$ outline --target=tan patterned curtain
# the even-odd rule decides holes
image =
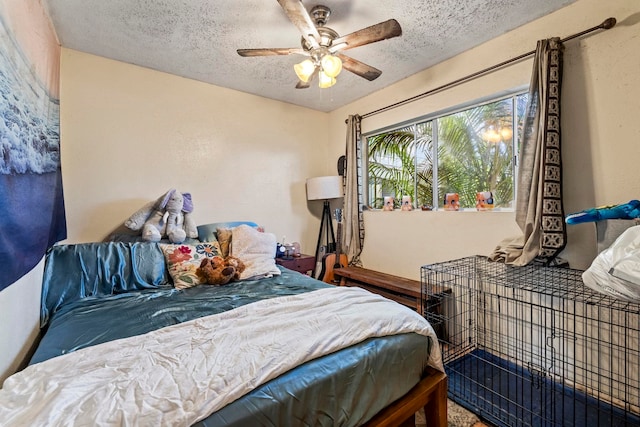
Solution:
[[[518,191],[516,203],[516,221],[523,233],[523,235],[502,241],[490,256],[491,260],[503,262],[514,265],[526,265],[535,260],[550,265],[566,245],[566,232],[562,196],[562,180],[560,132],[560,98],[562,74],[562,56],[563,46],[558,37],[538,41],[535,56],[523,133],[520,146],[518,184]]]
[[[363,247],[364,237],[363,208],[363,191],[360,172],[362,152],[361,141],[361,117],[358,115],[352,115],[347,118],[346,153],[345,193],[344,200],[344,220],[342,241],[345,247],[343,252],[347,255],[350,265],[361,265],[360,256]]]

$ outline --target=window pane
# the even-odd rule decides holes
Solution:
[[[527,93],[516,96],[516,130],[514,147],[515,153],[514,158],[519,155],[521,145],[523,141],[524,133],[525,120],[527,113],[527,108],[534,108],[530,111],[534,112],[538,108],[535,106],[528,106],[529,94]],[[517,196],[517,187],[514,182],[514,203]],[[517,171],[517,166],[514,165],[514,181]],[[534,116],[530,118],[534,120],[535,112]]]
[[[529,97],[527,93],[516,96],[517,121],[517,125],[518,135],[517,141],[518,145],[516,145],[514,149],[519,153],[519,145],[522,140],[524,126],[524,122],[526,114],[527,103]]]
[[[402,196],[411,196],[415,206],[431,206],[442,209],[445,193],[459,193],[461,208],[475,209],[477,192],[492,192],[494,207],[512,208],[515,191],[514,141],[518,141],[522,132],[523,118],[527,104],[527,94],[519,94],[509,98],[477,106],[452,114],[435,118],[376,135],[367,137],[368,151],[368,187],[369,205],[373,208],[382,209],[384,197],[393,196],[397,207]]]
[[[411,195],[413,200],[414,188],[415,165],[414,146],[414,126],[409,126],[396,130],[380,134],[367,138],[369,158],[368,176],[369,198],[369,205],[374,208],[382,208],[384,197],[392,195],[398,202],[403,195]]]
[[[492,191],[494,198],[494,207],[510,207],[513,199],[513,152],[512,148],[513,134],[513,107],[512,98],[476,107],[438,119],[438,198],[443,199],[445,193],[458,193],[460,197],[460,208],[475,208],[476,193],[482,191]]]
[[[432,126],[432,121],[416,124],[416,172],[417,170],[416,180],[417,196],[411,199],[416,201],[416,206],[421,206],[425,205],[429,206],[433,206],[433,149]]]

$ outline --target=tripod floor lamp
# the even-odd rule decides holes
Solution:
[[[322,260],[319,257],[324,236],[325,239],[325,253],[329,253],[335,251],[335,236],[330,208],[330,200],[343,197],[343,178],[340,176],[325,176],[321,177],[310,178],[306,180],[307,195],[307,200],[323,200],[323,211],[315,254],[316,264]],[[313,274],[315,278],[316,271],[314,270]]]

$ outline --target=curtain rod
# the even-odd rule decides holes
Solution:
[[[376,114],[405,104],[426,96],[430,95],[457,85],[464,82],[468,81],[509,64],[519,61],[535,54],[535,49],[533,50],[497,64],[476,72],[420,94],[381,108],[365,114],[361,116],[362,119]],[[607,30],[614,27],[617,22],[615,18],[611,17],[603,21],[601,24],[572,35],[565,37],[559,41],[565,42],[592,32],[601,29]]]

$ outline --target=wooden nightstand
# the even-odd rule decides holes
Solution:
[[[280,265],[286,268],[305,274],[310,275],[315,266],[315,257],[311,255],[306,255],[302,254],[298,257],[294,257],[289,259],[281,258],[276,258],[276,264]]]

